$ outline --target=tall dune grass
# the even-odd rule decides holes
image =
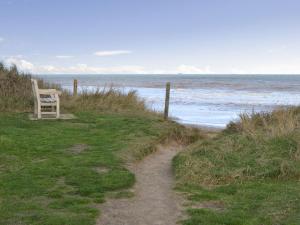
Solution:
[[[178,180],[178,187],[183,190],[193,206],[188,211],[191,218],[185,221],[184,225],[213,224],[234,224],[238,225],[245,224],[259,225],[290,224],[299,224],[300,204],[300,107],[290,107],[275,110],[269,113],[262,113],[242,114],[239,121],[230,123],[226,129],[218,135],[208,140],[201,140],[193,144],[185,151],[176,156],[173,163],[176,176]],[[220,206],[220,210],[216,207]]]
[[[28,74],[20,73],[15,65],[9,68],[5,67],[1,62],[0,64],[0,111],[20,111],[29,110],[32,104],[31,93],[31,85],[30,80],[31,76]]]
[[[83,91],[77,96],[73,97],[72,94],[64,90],[61,98],[61,107],[63,111],[68,111],[72,112],[89,110],[94,111],[129,112],[140,113],[155,113],[146,109],[145,103],[140,99],[138,97],[134,91],[126,93],[112,87],[109,88],[99,89],[94,92]],[[33,75],[25,73],[19,71],[16,66],[7,67],[2,63],[0,63],[0,111],[5,112],[26,112],[33,111],[33,100],[31,82],[30,80]],[[51,84],[39,79],[38,82],[40,88],[51,88],[60,89],[59,85]]]
[[[150,113],[150,111],[146,109],[145,102],[139,99],[135,91],[131,91],[127,93],[121,91],[112,87],[108,88],[98,89],[93,92],[83,91],[77,96],[73,96],[70,94],[65,93],[62,99],[62,106],[67,110],[72,111],[76,111],[84,109],[100,112],[104,112],[108,111],[115,112],[127,112],[146,113]]]
[[[241,114],[239,122],[233,123],[233,122],[228,125],[226,131],[233,132],[240,132],[250,136],[255,137],[258,135],[259,131],[264,133],[264,137],[268,137],[272,138],[273,137],[285,136],[291,134],[296,129],[300,129],[300,107],[289,107],[287,108],[278,108],[271,112],[266,112],[247,114]]]
[[[226,184],[251,180],[263,180],[267,179],[282,180],[300,180],[300,107],[285,108],[277,109],[269,113],[264,113],[242,114],[239,121],[230,123],[227,128],[216,137],[210,140],[200,141],[195,143],[177,157],[175,161],[177,175],[180,181],[184,183],[208,186]]]

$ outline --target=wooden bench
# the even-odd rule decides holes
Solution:
[[[34,99],[34,112],[35,116],[39,119],[42,119],[42,115],[56,115],[56,119],[60,117],[60,104],[59,95],[61,95],[61,92],[55,89],[39,89],[38,86],[37,80],[33,79],[31,79],[33,93]],[[52,109],[50,110],[52,111],[43,111],[43,110],[48,108]]]

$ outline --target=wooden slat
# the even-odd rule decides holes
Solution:
[[[41,114],[55,115],[56,115],[56,112],[41,112]]]
[[[57,94],[61,95],[62,92],[55,89],[38,89],[39,94],[43,94],[48,95],[49,93],[49,95],[53,94]]]
[[[41,98],[41,102],[45,102],[43,103],[47,102],[46,103],[54,102],[58,101],[54,98]]]
[[[53,103],[41,103],[41,106],[56,106],[57,103],[55,102]]]

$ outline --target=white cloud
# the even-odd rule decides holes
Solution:
[[[182,64],[183,65],[179,65],[176,70],[177,73],[190,74],[205,74],[212,73],[209,66],[207,66],[204,68],[200,68],[192,65],[188,65]]]
[[[251,72],[254,74],[300,74],[300,63],[299,65],[296,61],[292,63],[287,63],[283,62],[279,63],[269,64],[257,65],[253,71]]]
[[[109,51],[98,51],[94,53],[94,55],[102,57],[105,56],[113,56],[117,55],[130,54],[132,53],[132,51],[126,50],[113,50]]]
[[[103,67],[89,66],[86,64],[78,64],[73,66],[67,67],[62,66],[44,65],[37,65],[26,60],[21,57],[23,56],[15,56],[4,59],[4,63],[8,65],[14,64],[22,71],[30,72],[38,74],[43,74],[41,73],[50,74],[58,74],[62,73],[69,74],[121,74],[132,74],[145,73],[144,67],[134,65],[130,65],[110,67]]]
[[[130,65],[125,66],[107,67],[99,67],[89,66],[86,64],[77,64],[77,65],[69,67],[57,67],[48,65],[46,66],[42,66],[40,67],[35,70],[36,73],[63,73],[70,74],[74,73],[91,74],[122,74],[141,73],[145,73],[144,68],[140,66]]]
[[[67,55],[57,55],[56,58],[61,59],[67,59],[72,58],[75,56]]]
[[[30,62],[23,59],[22,58],[21,56],[13,56],[15,57],[10,57],[5,59],[4,62],[6,64],[13,65],[13,64],[17,66],[19,70],[20,69],[22,71],[30,72],[35,68],[33,64]]]
[[[0,37],[0,44],[2,41],[3,43],[5,39],[2,37]]]
[[[65,66],[43,65],[38,65],[28,61],[24,59],[22,55],[17,55],[19,56],[15,56],[7,58],[3,61],[7,64],[15,64],[19,69],[23,71],[30,72],[38,74],[80,74],[174,74],[178,73],[189,74],[206,74],[211,72],[209,67],[205,67],[204,69],[189,65],[181,65],[176,68],[172,70],[146,70],[144,67],[136,65],[127,65],[107,67],[91,66],[84,64],[79,64],[72,66]]]
[[[245,74],[293,74],[300,73],[300,69],[299,58],[292,60],[288,63],[281,62],[270,64],[265,64],[257,65],[254,67],[250,65],[246,66],[236,67],[227,68],[226,70],[221,68],[217,68],[212,71],[209,66],[199,67],[198,66],[182,64],[174,68],[167,68],[163,69],[157,68],[144,68],[143,66],[133,65],[122,65],[106,67],[104,66],[93,66],[86,64],[78,64],[70,66],[61,66],[46,64],[39,64],[28,61],[23,55],[19,55],[3,58],[4,63],[8,65],[15,64],[21,71],[30,72],[36,74],[175,74],[179,73],[186,74],[203,74],[222,73]]]
[[[231,71],[232,74],[264,74],[268,75],[277,74],[283,74],[281,75],[288,74],[300,74],[300,67],[299,60],[297,64],[297,60],[296,59],[288,63],[281,62],[281,63],[260,64],[253,66],[249,66],[241,68],[232,68]]]

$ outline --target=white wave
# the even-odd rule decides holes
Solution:
[[[226,80],[225,84],[221,79],[216,82],[211,78],[210,84],[207,86],[200,82],[196,84],[190,81],[190,89],[187,81],[183,79],[184,85],[180,85],[180,79],[177,80],[176,88],[171,88],[170,109],[171,116],[175,117],[179,122],[191,124],[219,127],[225,127],[229,121],[237,119],[239,114],[244,112],[261,111],[269,111],[279,106],[292,105],[300,105],[300,87],[300,80],[298,77],[293,84],[292,78],[286,83],[281,85],[285,80],[279,81],[274,78],[267,82],[264,78],[243,81],[242,84],[236,81]],[[135,78],[141,80],[126,80],[126,77],[122,77],[119,87],[121,91],[127,92],[131,90],[136,90],[139,96],[145,100],[148,107],[157,111],[163,111],[165,94],[165,89],[163,88],[165,80],[161,81],[157,78],[153,80],[145,81],[150,78]],[[79,91],[88,91],[92,92],[100,88],[103,88],[104,84],[101,79],[108,79],[103,77],[98,79],[94,78],[84,79],[79,83]],[[72,78],[64,78],[61,82],[64,88],[72,91]],[[105,86],[110,88],[110,85]],[[260,88],[255,88],[257,86]]]

